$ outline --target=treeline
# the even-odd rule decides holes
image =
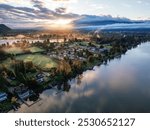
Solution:
[[[150,33],[128,33],[130,34],[124,33],[101,33],[95,34],[96,33],[92,34],[91,39],[91,41],[94,41],[99,44],[108,44],[115,43],[130,44],[136,44],[142,42],[150,41]]]

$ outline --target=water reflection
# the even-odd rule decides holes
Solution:
[[[34,42],[32,43],[39,41],[39,42],[43,42],[45,40],[42,40],[38,39],[40,40],[28,39],[6,39],[4,40],[0,40],[0,45],[3,44],[9,43],[10,44],[18,42],[25,40],[29,42],[30,43],[31,43]]]
[[[150,81],[150,66],[149,68],[150,60],[150,43],[146,43],[141,45],[134,49],[130,50],[124,55],[119,59],[115,59],[110,61],[107,65],[95,66],[93,70],[89,70],[85,72],[81,75],[74,79],[65,83],[60,87],[59,91],[56,87],[52,89],[44,91],[40,96],[42,100],[30,107],[22,105],[18,112],[150,112],[150,85],[149,87]]]
[[[40,41],[38,42],[42,42],[45,40],[40,39],[36,40],[38,39],[7,39],[1,40],[0,38],[0,45],[3,44],[9,43],[10,44],[23,41],[25,40],[29,42],[30,43],[34,43]],[[63,39],[50,39],[50,42],[62,42],[65,40]]]

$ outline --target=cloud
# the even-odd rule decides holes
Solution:
[[[64,2],[69,1],[71,0],[52,0],[58,2]]]
[[[74,25],[75,24],[77,29],[90,30],[102,30],[119,29],[150,29],[150,21],[146,20],[132,20],[122,17],[113,17],[110,15],[104,15],[100,16],[92,15],[81,15],[79,20],[74,21]]]
[[[149,22],[147,23],[139,23],[125,24],[118,24],[108,25],[100,27],[100,29],[134,29],[143,28],[147,29],[145,28],[150,28],[150,23]]]
[[[22,24],[25,24],[25,27],[29,27],[46,26],[47,24],[51,24],[54,20],[61,18],[66,19],[74,19],[79,16],[78,15],[70,13],[66,13],[66,8],[61,7],[56,9],[57,10],[53,10],[55,11],[49,9],[45,7],[44,3],[38,0],[31,0],[31,1],[33,5],[33,9],[32,7],[16,7],[6,4],[0,4],[0,14],[1,22],[12,27],[22,27]]]
[[[99,16],[93,15],[82,15],[76,22],[75,20],[75,24],[82,25],[98,25],[104,23],[102,24],[110,24],[116,22],[114,21],[121,22],[130,22],[130,20],[126,18],[122,17],[113,17],[110,15],[103,15]],[[106,21],[104,22],[102,21]],[[107,23],[106,22],[107,21]]]
[[[60,7],[55,9],[57,13],[64,14],[65,14],[67,9],[63,7]]]
[[[39,9],[41,13],[54,13],[54,12],[45,7],[44,8],[44,3],[42,1],[36,0],[31,0],[31,1],[33,4],[33,6]]]
[[[4,21],[2,20],[4,19],[0,18],[0,22]]]
[[[137,3],[140,4],[143,2],[140,0],[138,0]]]
[[[144,22],[142,23],[125,23],[127,24],[123,23],[117,23],[113,24],[103,25],[89,26],[82,26],[77,28],[77,29],[88,30],[94,30],[98,31],[105,30],[127,30],[125,29],[129,30],[128,29],[132,30],[137,29],[150,29],[150,22]]]
[[[47,25],[52,24],[58,19],[66,19],[72,21],[73,24],[78,27],[80,26],[80,27],[85,25],[88,26],[98,26],[102,24],[102,25],[118,23],[128,23],[132,22],[128,19],[127,18],[113,17],[110,15],[103,15],[99,16],[93,15],[80,15],[72,13],[68,13],[68,8],[64,7],[58,7],[52,10],[53,9],[49,9],[49,8],[44,1],[38,0],[29,0],[31,5],[29,6],[23,7],[23,5],[20,6],[20,7],[16,5],[16,6],[11,5],[4,3],[6,4],[0,4],[0,22],[5,24],[13,28],[18,28],[29,27],[27,28],[34,27],[42,27]],[[77,2],[77,0],[67,0],[69,1],[64,1],[67,2]],[[11,0],[0,0],[1,3],[3,1],[7,2]],[[90,6],[97,6],[94,4]],[[17,1],[21,1],[23,0],[19,0]]]
[[[66,3],[77,3],[79,1],[77,0],[52,0],[53,2]]]
[[[25,6],[26,5],[30,5],[30,0],[25,0],[27,1],[23,0],[0,0],[0,4],[4,4],[15,5],[16,4],[17,5],[21,5]]]
[[[133,7],[132,6],[131,4],[123,3],[122,6],[129,8]]]

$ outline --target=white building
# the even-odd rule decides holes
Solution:
[[[7,98],[7,94],[5,93],[1,93],[0,91],[0,102],[5,101]]]

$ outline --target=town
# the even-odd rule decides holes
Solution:
[[[18,37],[22,40],[13,41],[12,43],[7,42],[0,45],[0,108],[0,112],[7,112],[12,109],[17,110],[23,103],[30,107],[33,104],[40,100],[40,93],[47,89],[51,89],[55,87],[60,91],[68,92],[71,88],[67,81],[73,78],[87,70],[93,70],[93,67],[97,65],[99,66],[102,64],[107,64],[108,61],[116,58],[120,58],[124,54],[130,49],[135,47],[143,42],[150,40],[150,36],[149,33],[138,33],[133,35],[132,33],[110,33],[102,32],[94,33],[96,32],[89,33],[85,33],[71,32],[73,33],[59,34],[42,33],[38,34],[22,34],[15,36],[1,36],[1,39],[6,40],[12,37]],[[32,103],[28,103],[28,101],[32,101]]]

